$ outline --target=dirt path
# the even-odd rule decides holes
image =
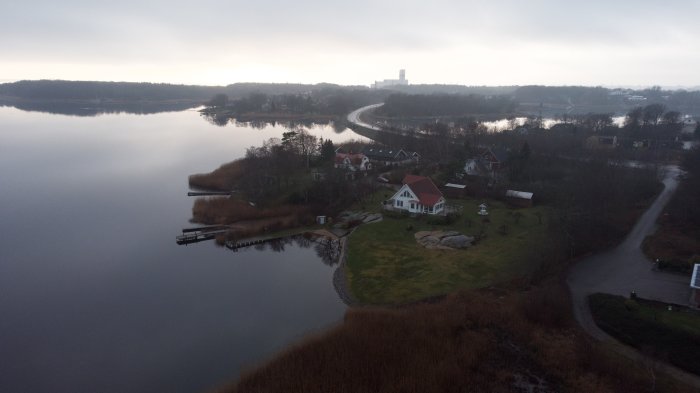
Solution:
[[[629,296],[632,290],[640,297],[674,304],[687,305],[690,296],[689,277],[661,272],[652,270],[652,262],[642,253],[641,246],[643,239],[654,232],[657,218],[677,188],[680,171],[678,167],[672,166],[667,168],[664,181],[665,188],[639,220],[623,242],[614,249],[584,259],[576,263],[569,271],[567,282],[571,292],[575,317],[584,330],[597,339],[610,344],[615,351],[635,360],[644,361],[645,357],[632,348],[620,343],[599,328],[593,320],[588,303],[588,295],[595,293],[606,293],[625,296]],[[700,377],[686,372],[668,364],[659,364],[658,368],[680,380],[693,386],[700,388]]]

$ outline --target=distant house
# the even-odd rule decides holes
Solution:
[[[692,118],[688,117],[687,117],[683,120],[681,133],[691,134],[694,133],[698,123]]]
[[[592,136],[586,139],[586,147],[592,149],[613,149],[617,147],[618,143],[617,136],[604,136]]]
[[[353,154],[336,152],[334,163],[335,168],[346,169],[353,171],[359,171],[363,172],[372,169],[371,163],[368,157],[361,153]]]
[[[522,207],[531,207],[532,205],[533,193],[529,192],[525,192],[512,190],[507,190],[505,196],[507,201],[512,205]]]
[[[372,145],[363,149],[362,153],[368,157],[371,162],[384,166],[395,166],[413,163],[419,161],[420,157],[419,153],[406,151],[400,148],[377,146]]]
[[[475,176],[479,175],[481,173],[480,168],[479,160],[475,158],[471,158],[473,159],[468,159],[465,163],[463,172],[468,175]]]
[[[433,215],[443,213],[445,206],[445,199],[442,193],[435,185],[430,178],[421,176],[407,175],[403,180],[403,185],[395,195],[390,199],[391,205],[394,209],[403,210],[412,213],[429,214]]]
[[[648,148],[650,147],[650,141],[647,139],[643,140],[641,140],[633,141],[632,146],[637,149]]]
[[[509,152],[507,150],[500,148],[487,148],[480,154],[481,161],[485,167],[489,170],[494,171],[499,170],[504,168],[507,160],[509,156]]]

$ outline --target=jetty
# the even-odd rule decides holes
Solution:
[[[276,236],[260,238],[243,239],[239,241],[226,241],[225,246],[232,251],[236,251],[241,248],[248,247],[260,244],[276,241],[283,240],[297,236],[303,235],[303,231],[302,233],[280,236]]]
[[[208,226],[182,229],[182,235],[176,237],[176,243],[179,245],[185,245],[213,239],[218,235],[227,233],[229,230],[229,226],[219,225],[214,226]]]
[[[229,196],[236,192],[234,191],[203,191],[199,192],[192,191],[188,192],[188,196]]]

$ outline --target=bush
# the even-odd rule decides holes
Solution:
[[[384,217],[398,219],[404,219],[409,217],[409,213],[406,211],[396,211],[388,210],[384,212],[383,213]]]
[[[657,267],[661,270],[671,271],[676,272],[687,274],[692,274],[693,268],[694,263],[688,261],[677,259],[673,259],[669,260],[659,260]]]

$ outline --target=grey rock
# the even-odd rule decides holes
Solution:
[[[462,249],[467,248],[471,246],[475,238],[459,234],[460,235],[443,237],[440,241],[440,245],[452,248],[458,249]]]

